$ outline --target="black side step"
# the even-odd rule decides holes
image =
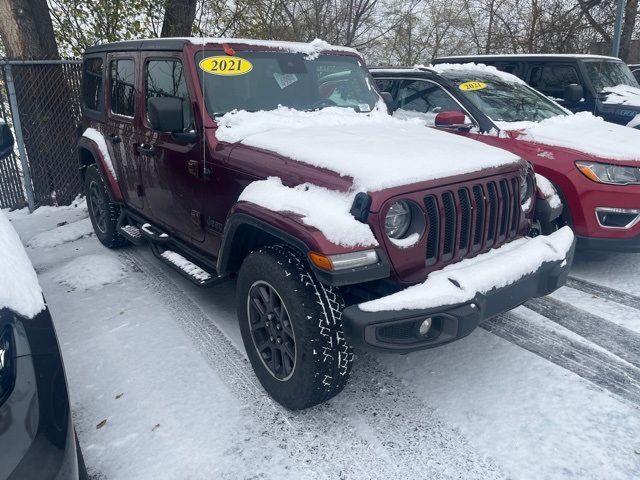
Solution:
[[[136,246],[140,246],[144,244],[144,239],[141,232],[139,228],[133,225],[126,214],[124,210],[123,210],[119,218],[117,225],[117,229],[120,235],[127,239],[131,243]]]
[[[183,256],[179,253],[168,249],[164,249],[155,243],[151,243],[151,247],[154,254],[159,259],[196,285],[202,287],[210,287],[227,280],[229,278],[217,276],[217,272],[211,273],[203,269],[199,266]]]

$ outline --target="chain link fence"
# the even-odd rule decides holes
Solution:
[[[82,189],[78,172],[77,149],[77,131],[80,120],[80,102],[81,60],[36,61],[14,61],[0,60],[0,114],[12,128],[16,142],[14,154],[0,162],[0,208],[19,208],[27,205],[32,210],[43,205],[69,205]]]

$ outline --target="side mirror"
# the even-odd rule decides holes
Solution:
[[[564,87],[564,91],[563,100],[568,104],[572,105],[577,103],[581,101],[584,95],[584,91],[582,85],[576,84],[569,84]]]
[[[464,130],[468,130],[472,128],[472,126],[470,123],[466,123],[466,116],[463,112],[457,111],[445,111],[437,114],[435,120],[435,126],[439,128],[453,129]]]
[[[8,125],[0,120],[0,160],[4,159],[13,153],[14,138],[10,129]]]
[[[184,128],[183,110],[182,99],[177,97],[153,97],[148,100],[147,106],[149,122],[152,129],[157,131],[174,133],[183,132]]]
[[[380,93],[380,94],[386,105],[389,111],[389,113],[392,113],[395,109],[395,108],[392,95],[388,92],[384,91]]]

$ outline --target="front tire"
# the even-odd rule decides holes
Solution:
[[[85,177],[85,192],[89,214],[96,236],[100,241],[104,245],[109,248],[116,248],[126,244],[127,240],[118,233],[118,222],[121,211],[121,207],[118,204],[111,202],[105,181],[101,172],[96,164],[92,164],[86,168]]]
[[[352,348],[346,341],[342,330],[341,313],[345,304],[337,291],[319,282],[299,255],[286,247],[276,245],[262,248],[251,253],[244,261],[240,270],[237,285],[237,309],[241,333],[246,351],[257,377],[269,395],[286,408],[296,410],[307,408],[323,402],[338,394],[346,384],[350,373],[353,356]]]

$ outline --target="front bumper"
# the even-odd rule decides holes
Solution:
[[[581,250],[600,250],[613,252],[640,253],[640,235],[635,235],[637,236],[626,238],[611,238],[585,237],[577,236],[577,248]]]
[[[551,261],[542,261],[534,271],[526,273],[508,285],[490,289],[484,292],[467,292],[469,299],[463,302],[452,303],[450,297],[443,296],[442,304],[427,308],[381,309],[374,311],[364,311],[359,304],[350,306],[344,310],[342,317],[344,331],[352,344],[365,349],[402,353],[434,347],[448,343],[468,335],[483,321],[518,306],[530,298],[544,296],[556,290],[565,283],[573,260],[575,241],[571,235],[567,249]],[[514,248],[508,249],[503,253],[498,249],[468,260],[470,268],[466,269],[468,274],[495,278],[495,284],[500,286],[506,265],[513,264],[510,260],[528,254],[527,241]],[[420,324],[427,318],[432,318],[432,326],[427,335],[419,335]],[[462,290],[466,287],[454,279],[449,281]],[[563,229],[547,237],[536,237],[540,241],[567,230]],[[463,271],[454,265],[449,272]],[[409,288],[427,287],[428,280],[423,284]],[[428,295],[432,292],[427,288],[423,291]]]

